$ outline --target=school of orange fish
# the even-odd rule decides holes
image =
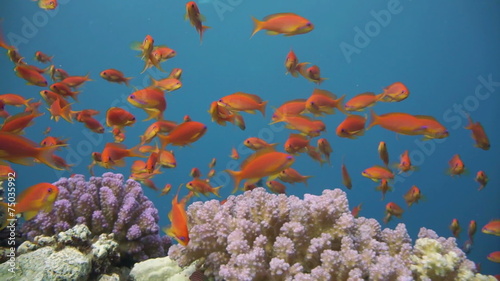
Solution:
[[[410,114],[397,112],[378,115],[371,109],[369,124],[366,116],[351,113],[363,111],[379,102],[401,102],[409,96],[410,92],[402,82],[396,82],[386,87],[380,95],[370,92],[358,94],[347,101],[324,89],[314,89],[310,96],[285,102],[275,110],[271,118],[271,124],[283,121],[288,129],[293,130],[284,144],[285,153],[276,150],[277,143],[268,143],[256,137],[247,138],[243,144],[256,152],[241,163],[239,171],[225,170],[234,180],[233,193],[238,191],[243,183],[242,191],[255,188],[261,179],[267,178],[265,184],[272,192],[285,193],[286,187],[283,183],[307,183],[308,178],[291,167],[297,154],[306,153],[321,164],[330,162],[330,154],[334,151],[326,138],[318,138],[315,145],[310,143],[326,130],[326,125],[316,117],[332,114],[337,110],[346,115],[344,119],[336,128],[337,137],[353,139],[363,135],[366,130],[376,126],[404,135],[420,135],[425,139],[446,138],[449,134],[446,128],[431,116]],[[89,170],[92,175],[95,164],[107,169],[126,166],[126,157],[140,157],[148,159],[134,161],[130,169],[130,177],[155,190],[159,190],[151,179],[163,168],[176,168],[176,160],[172,151],[166,150],[168,146],[186,146],[199,140],[206,132],[207,126],[186,116],[181,124],[163,119],[163,114],[166,109],[165,92],[174,91],[182,87],[181,77],[182,69],[174,68],[166,78],[159,80],[152,79],[149,87],[137,90],[127,97],[130,104],[145,111],[149,117],[143,121],[155,119],[140,138],[140,144],[129,149],[120,143],[126,138],[125,129],[138,121],[132,113],[118,107],[110,107],[106,113],[106,126],[111,128],[115,142],[106,144],[101,152],[93,152]],[[0,180],[6,180],[14,171],[5,161],[23,165],[31,165],[37,161],[58,170],[71,169],[64,159],[56,155],[55,151],[67,146],[68,141],[48,135],[39,145],[21,135],[24,129],[32,124],[33,120],[44,115],[38,108],[43,104],[16,94],[0,94],[0,118],[5,119],[0,129],[0,159],[3,163],[0,167]],[[51,119],[71,122],[75,120],[96,134],[105,134],[105,128],[95,117],[99,112],[92,109],[73,110],[70,99],[77,103],[79,93],[78,88],[88,81],[92,81],[89,76],[71,76],[64,70],[51,65],[44,69],[28,64],[15,47],[10,46],[1,38],[0,43],[15,66],[14,72],[29,84],[49,89],[40,90],[40,94],[46,104]],[[210,183],[210,179],[215,173],[216,158],[209,165],[210,173],[203,179],[199,168],[193,168],[190,174],[193,180],[185,184],[191,192],[180,201],[176,194],[172,202],[172,209],[168,215],[172,225],[164,231],[185,246],[189,241],[186,204],[193,195],[219,195],[220,186],[214,188]],[[241,92],[236,92],[212,102],[208,108],[213,122],[223,126],[228,122],[244,130],[245,124],[242,112],[253,113],[260,111],[264,117],[267,103],[258,95]],[[255,26],[251,36],[263,29],[270,35],[292,36],[311,32],[315,26],[308,20],[294,13],[281,13],[268,16],[262,21],[252,18]],[[395,176],[393,169],[403,173],[418,169],[411,162],[408,151],[403,153],[398,164],[390,166],[386,143],[380,142],[378,152],[383,164],[367,168],[360,174],[381,184],[376,189],[382,192],[382,198],[393,188],[389,185]],[[18,199],[17,213],[22,213],[25,219],[29,220],[41,210],[49,211],[58,193],[57,187],[47,183],[40,183],[25,190]],[[142,73],[152,66],[164,71],[160,64],[176,56],[175,50],[163,45],[155,45],[154,38],[147,34],[142,43],[134,43],[132,48],[140,52],[140,56],[144,63]],[[321,77],[319,66],[300,61],[291,50],[286,56],[284,64],[287,74],[297,77],[301,76],[318,85],[327,78]],[[199,33],[201,43],[204,32],[210,27],[202,25],[205,20],[194,1],[186,3],[186,17]],[[489,140],[481,124],[472,120],[469,115],[469,125],[464,128],[470,130],[476,147],[485,150],[490,148]],[[122,83],[129,87],[129,79],[120,70],[106,69],[99,74],[101,78],[113,83]],[[457,153],[449,162],[448,173],[452,176],[462,175],[467,169]],[[386,204],[384,222],[403,215],[404,209],[392,201]],[[420,189],[414,184],[403,197],[409,207],[423,198]],[[493,220],[482,228],[482,232],[500,236],[500,220]],[[464,250],[470,249],[477,226],[473,219],[468,226],[468,238]],[[343,185],[349,189],[353,188],[347,167],[342,162],[341,171]],[[479,184],[479,191],[488,184],[488,178],[484,171],[478,171],[475,179]],[[56,9],[57,0],[38,0],[39,6],[44,9]],[[41,63],[51,63],[53,57],[37,51],[34,58]],[[449,225],[453,235],[457,237],[462,229],[455,218]],[[25,107],[24,112],[12,115],[8,114],[9,107]],[[494,262],[500,262],[500,250],[489,254],[488,259]],[[166,195],[173,186],[167,183],[159,195]],[[238,151],[233,147],[230,158],[239,159]],[[360,204],[351,211],[357,217],[361,209]],[[53,84],[49,85],[43,74],[49,74]],[[161,146],[147,145],[157,138]],[[43,134],[50,134],[50,126]]]

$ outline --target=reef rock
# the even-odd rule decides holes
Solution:
[[[176,262],[172,260],[168,257],[160,258],[151,259],[138,263],[136,263],[130,273],[130,280],[135,281],[162,281],[166,280],[173,281],[189,281],[189,278],[195,270],[195,263],[185,268],[179,267]]]

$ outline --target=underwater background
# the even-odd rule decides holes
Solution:
[[[145,193],[155,204],[161,215],[160,226],[167,226],[171,202],[179,184],[188,182],[190,169],[197,166],[205,176],[209,171],[208,164],[215,156],[217,173],[211,180],[212,186],[225,185],[221,190],[222,199],[230,195],[234,184],[224,169],[238,170],[238,164],[253,152],[242,144],[247,137],[259,137],[270,143],[278,143],[280,152],[291,131],[281,123],[270,125],[273,108],[289,100],[308,97],[315,88],[325,89],[348,99],[363,92],[381,93],[384,87],[400,80],[409,88],[411,94],[406,100],[395,103],[379,103],[372,108],[378,114],[397,112],[433,116],[449,129],[450,137],[440,140],[422,140],[421,136],[399,136],[378,126],[366,131],[365,135],[353,140],[335,136],[335,129],[345,116],[340,112],[320,118],[328,128],[322,135],[332,144],[331,165],[318,163],[305,154],[298,155],[292,167],[304,175],[312,175],[307,187],[303,184],[287,185],[286,193],[301,197],[305,193],[320,194],[323,189],[341,188],[346,190],[351,207],[363,203],[360,215],[383,220],[385,204],[392,201],[406,209],[401,219],[395,218],[384,226],[394,228],[398,222],[404,222],[413,240],[421,227],[433,229],[441,236],[452,236],[449,226],[453,218],[459,219],[463,232],[457,242],[461,246],[467,239],[467,224],[476,219],[478,228],[469,258],[480,265],[483,274],[499,274],[499,265],[486,259],[488,253],[500,250],[500,238],[482,233],[480,229],[492,219],[500,218],[499,154],[500,84],[500,1],[494,1],[331,1],[267,1],[223,0],[199,1],[198,5],[210,29],[205,32],[202,45],[196,31],[184,18],[186,1],[94,1],[60,0],[58,9],[51,11],[41,10],[33,1],[5,0],[0,3],[3,33],[8,44],[17,47],[28,63],[45,67],[33,59],[34,53],[40,51],[54,56],[53,63],[73,75],[90,75],[91,80],[84,85],[72,110],[99,109],[98,119],[103,122],[107,108],[115,106],[128,110],[139,120],[126,130],[125,146],[130,147],[139,144],[139,137],[154,120],[142,122],[146,114],[126,101],[129,94],[150,84],[150,77],[157,79],[166,77],[172,68],[183,68],[182,88],[166,95],[168,105],[164,118],[181,123],[185,115],[208,126],[206,134],[198,141],[187,147],[168,147],[175,152],[178,166],[152,178],[160,190],[167,182],[174,186],[168,195],[160,197],[160,192],[144,187]],[[68,139],[69,146],[56,153],[72,165],[71,171],[57,171],[42,164],[23,166],[15,164],[17,192],[39,182],[52,182],[75,173],[90,177],[91,152],[102,150],[107,142],[114,142],[108,127],[105,134],[96,134],[84,127],[82,123],[50,120],[50,114],[42,104],[41,111],[46,114],[36,119],[24,136],[39,143],[47,126],[52,128],[50,135]],[[208,110],[211,102],[238,91],[256,94],[268,102],[265,115],[243,113],[247,129],[243,130],[229,123],[224,127],[212,122]],[[381,140],[387,143],[391,163],[396,163],[404,150],[409,150],[412,163],[420,169],[412,173],[399,175],[391,184],[394,188],[382,201],[375,182],[360,175],[365,168],[381,164],[376,148]],[[311,33],[295,36],[270,36],[261,31],[249,40],[253,27],[251,16],[258,18],[281,12],[294,12],[310,20],[316,27]],[[167,45],[178,53],[162,65],[166,73],[153,68],[141,74],[144,63],[130,46],[133,41],[142,41],[147,34],[153,36],[157,45]],[[28,85],[12,71],[13,65],[5,54],[0,59],[0,94],[13,93],[40,101],[40,87]],[[301,61],[319,65],[322,77],[329,78],[319,86],[300,77],[285,76],[284,59],[291,48]],[[470,130],[464,129],[468,122],[462,111],[481,123],[489,137],[492,148],[486,151],[475,147]],[[101,71],[110,68],[120,69],[131,81],[132,87],[107,82],[98,76]],[[446,174],[448,162],[454,154],[460,154],[469,172],[465,175],[452,177]],[[408,208],[402,197],[413,184],[420,188],[425,199]],[[343,188],[340,168],[343,157],[353,182],[353,189]],[[474,178],[478,170],[484,170],[490,179],[488,185],[480,192]],[[127,159],[127,167],[114,169],[128,177],[133,159]],[[229,156],[234,146],[242,158],[233,161]],[[107,171],[96,166],[95,176]],[[208,200],[205,196],[191,200]],[[179,194],[188,194],[184,187]]]

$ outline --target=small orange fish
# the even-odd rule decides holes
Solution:
[[[172,187],[173,186],[169,183],[168,182],[162,190],[160,194],[160,196],[163,196],[169,193]]]
[[[241,165],[241,171],[224,170],[234,179],[234,186],[233,193],[236,192],[242,180],[246,178],[248,184],[256,183],[260,179],[264,177],[269,177],[269,180],[272,180],[279,175],[279,173],[292,165],[295,160],[293,156],[285,153],[275,151],[274,148],[269,148],[265,149],[262,149],[249,156]]]
[[[3,94],[1,95],[0,96],[0,100],[4,105],[19,106],[25,105],[27,107],[29,106],[29,102],[34,98],[26,99],[19,95],[15,94]]]
[[[386,167],[388,167],[389,161],[389,157],[387,147],[385,142],[381,141],[379,144],[378,149],[379,156],[380,158],[384,163]]]
[[[251,138],[247,138],[244,142],[244,145],[253,150],[256,151],[260,149],[268,148],[269,147],[273,147],[277,145],[279,143],[271,143],[271,144],[259,138],[255,137],[249,137]]]
[[[25,189],[17,198],[17,202],[14,209],[16,214],[22,213],[25,220],[30,220],[37,215],[40,211],[49,212],[52,210],[53,203],[57,198],[59,191],[58,187],[49,183],[39,183]],[[2,202],[1,204],[7,204]]]
[[[140,136],[141,142],[141,144],[145,144],[150,142],[158,133],[168,133],[174,129],[177,125],[177,123],[172,121],[163,120],[159,120],[150,125],[146,130],[143,135]]]
[[[473,138],[475,142],[475,146],[480,148],[484,150],[489,150],[490,146],[490,143],[488,137],[485,132],[483,127],[482,126],[479,122],[474,123],[470,116],[471,115],[468,115],[469,125],[463,128],[473,131],[472,132],[472,138]]]
[[[160,80],[156,80],[152,78],[150,78],[151,82],[151,87],[155,87],[168,92],[174,91],[182,87],[182,83],[180,80],[173,78],[165,78]]]
[[[68,103],[64,98],[60,97],[58,97],[50,106],[49,111],[51,114],[51,119],[53,119],[57,122],[61,116],[64,120],[65,120],[70,123],[73,123],[72,119],[71,110],[71,104]]]
[[[196,196],[199,196],[200,193],[206,196],[210,193],[214,194],[218,197],[220,197],[219,193],[219,189],[223,186],[213,187],[211,186],[208,179],[204,180],[199,178],[194,178],[194,179],[186,184],[186,186],[189,190],[193,191]]]
[[[371,121],[366,129],[369,129],[375,125],[379,125],[385,129],[401,134],[408,135],[415,135],[425,133],[425,130],[423,130],[420,120],[416,117],[412,115],[405,113],[389,113],[381,115],[376,115],[372,109],[371,112]]]
[[[130,169],[132,174],[146,173],[146,162],[142,160],[135,160],[131,166],[131,168]]]
[[[382,179],[380,185],[376,187],[376,190],[382,192],[382,196],[381,200],[383,200],[385,199],[385,195],[387,192],[388,191],[392,191],[393,189],[390,185],[389,187],[388,180],[386,179]]]
[[[320,152],[324,155],[328,163],[331,164],[330,159],[330,155],[333,151],[333,150],[330,144],[327,139],[323,138],[319,138],[317,142],[317,147],[319,151]]]
[[[418,115],[414,115],[420,123],[420,128],[415,131],[415,134],[419,134],[424,135],[424,140],[433,139],[440,139],[448,137],[449,133],[447,129],[437,120],[433,116]]]
[[[171,225],[169,228],[164,228],[163,231],[169,236],[175,238],[177,242],[183,246],[186,246],[189,242],[188,217],[186,211],[186,205],[188,198],[183,198],[179,203],[178,198],[178,191],[176,195],[172,201],[172,208],[168,215]]]
[[[487,176],[484,171],[478,171],[475,178],[475,181],[479,183],[480,185],[478,189],[478,190],[482,190],[485,187],[489,180]]]
[[[359,214],[360,210],[361,212],[362,207],[362,203],[360,203],[360,204],[354,207],[353,208],[351,211],[351,213],[354,218],[358,218]]]
[[[207,130],[207,126],[202,123],[194,121],[188,121],[190,122],[185,122],[177,126],[167,135],[158,135],[162,145],[162,149],[164,148],[169,144],[176,146],[185,146],[195,142],[201,138],[205,134]]]
[[[39,51],[38,50],[35,54],[35,59],[40,62],[43,63],[47,63],[52,61],[53,57],[54,56],[49,56]]]
[[[125,75],[121,71],[114,69],[106,69],[100,73],[100,76],[104,79],[110,82],[119,83],[123,83],[127,86],[129,86],[129,81],[133,78],[131,77],[125,77]]]
[[[173,68],[168,77],[169,78],[181,79],[182,74],[183,70],[179,68]]]
[[[141,59],[145,61],[145,64],[143,69],[141,73],[142,73],[148,69],[152,64],[160,70],[163,71],[163,70],[159,64],[159,62],[155,57],[153,54],[154,46],[154,38],[150,35],[146,35],[143,41],[141,42],[136,42],[132,43],[132,49],[136,50],[141,51],[141,56],[140,54]]]
[[[394,215],[395,217],[401,218],[404,211],[400,206],[393,202],[388,202],[390,203],[386,204],[386,208],[385,209],[386,215],[383,220],[385,222],[383,223],[388,223]]]
[[[316,147],[309,145],[307,149],[307,154],[314,160],[320,163],[321,167],[325,162],[326,164],[327,160],[323,159],[323,155],[322,154],[317,147]]]
[[[159,155],[158,162],[162,168],[174,168],[177,166],[176,161],[173,151],[161,150]]]
[[[265,107],[268,101],[262,101],[262,99],[257,95],[240,92],[237,92],[230,95],[223,97],[218,100],[218,105],[225,107],[232,111],[243,111],[249,113],[255,113],[255,110],[259,110],[265,117]]]
[[[297,77],[298,77],[298,73],[296,69],[298,63],[298,59],[293,50],[289,50],[291,51],[287,54],[285,62],[286,74],[290,73],[292,76]]]
[[[352,182],[350,176],[346,167],[343,160],[341,168],[342,180],[343,185],[347,188],[350,189],[352,188]]]
[[[96,133],[102,134],[105,130],[103,126],[99,121],[92,117],[85,117],[82,122],[84,123],[85,127]]]
[[[320,120],[315,120],[310,118],[306,116],[298,115],[289,115],[285,114],[280,116],[274,121],[270,124],[281,122],[285,122],[288,129],[297,130],[301,132],[301,134],[306,135],[310,137],[315,137],[319,136],[322,132],[326,130],[326,125]],[[279,114],[281,113],[275,112]]]
[[[61,82],[56,82],[50,86],[50,89],[57,94],[63,97],[67,97],[70,96],[73,100],[77,101],[77,95],[81,92],[73,91],[71,90],[69,86]]]
[[[333,114],[335,113],[334,109],[337,108],[340,112],[346,113],[346,112],[343,106],[343,102],[345,95],[337,99],[336,95],[328,91],[319,89],[314,89],[312,94],[306,101],[306,109],[310,112],[315,116],[322,116],[323,113],[328,114]]]
[[[126,164],[123,158],[128,157],[145,157],[138,152],[136,148],[127,149],[124,145],[116,143],[107,143],[104,148],[101,154],[102,162],[104,167],[109,169],[115,167],[122,167]]]
[[[394,175],[388,168],[376,165],[374,166],[369,168],[363,171],[362,174],[364,176],[371,179],[376,182],[382,179],[387,179],[385,180],[394,179]]]
[[[147,162],[146,163],[146,171],[149,173],[154,173],[152,172],[156,169],[155,168],[158,161],[159,155],[157,152],[152,152],[148,158]]]
[[[198,168],[194,167],[191,170],[189,175],[194,178],[200,178],[201,176],[201,172]]]
[[[53,10],[57,8],[58,4],[57,0],[38,0],[38,5],[41,9],[48,10]]]
[[[496,263],[500,263],[500,251],[496,251],[491,253],[487,256],[487,259],[491,261]]]
[[[310,66],[312,67],[308,67],[306,66],[310,63],[305,62],[303,63],[299,63],[296,67],[297,72],[301,74],[306,79],[319,85],[325,80],[329,79],[327,78],[321,77],[320,70],[320,68],[316,65]]]
[[[235,150],[237,149],[233,147],[232,150],[230,157],[235,160],[238,160],[239,158],[239,154],[237,150]]]
[[[449,227],[450,227],[450,231],[451,230],[454,237],[459,238],[459,237],[461,230],[461,228],[458,219],[454,218],[456,219],[453,219]]]
[[[45,146],[63,145],[67,144],[67,140],[62,140],[59,138],[51,136],[47,136],[47,137],[43,139],[40,143],[40,144],[42,147]]]
[[[410,92],[404,84],[400,82],[396,82],[384,88],[383,93],[379,95],[379,101],[386,102],[397,102],[401,101],[405,99],[409,96]]]
[[[451,176],[452,176],[464,174],[466,170],[463,162],[458,154],[455,154],[449,162],[450,169],[449,167],[448,172]]]
[[[482,228],[482,232],[486,234],[490,234],[498,236],[500,236],[500,220],[498,219],[496,219],[491,221]]]
[[[398,168],[400,172],[399,173],[411,171],[416,170],[416,166],[412,166],[408,150],[405,150],[401,156],[400,154],[400,161],[398,165],[397,163],[397,168]]]
[[[216,163],[216,158],[212,158],[212,159],[208,166],[210,168],[208,169],[213,169],[215,167]]]
[[[298,183],[304,183],[307,187],[308,185],[307,180],[313,176],[305,176],[301,175],[298,171],[290,167],[289,167],[280,172],[278,178],[284,182],[293,184]]]
[[[85,76],[71,76],[67,77],[60,82],[72,88],[76,88],[81,86],[84,83],[88,81],[92,81],[93,80],[89,78],[90,73]]]
[[[471,220],[468,227],[468,232],[469,240],[472,241],[473,241],[473,237],[477,230],[477,224],[475,220]]]
[[[305,136],[299,134],[295,134],[291,133],[285,143],[284,146],[285,151],[290,154],[296,154],[300,152],[306,152],[309,145],[310,139]]]
[[[357,95],[352,98],[348,101],[346,102],[344,106],[346,111],[361,111],[368,107],[374,106],[378,99],[378,96],[376,95],[372,92],[366,92]]]
[[[360,136],[364,135],[366,119],[365,117],[356,115],[349,115],[337,126],[336,131],[337,136],[352,139],[354,139]]]
[[[275,122],[282,116],[289,115],[287,116],[299,115],[305,112],[306,110],[306,99],[294,99],[296,100],[291,100],[284,103],[278,108],[275,111],[275,112],[272,117],[272,121]]]
[[[275,180],[270,180],[272,181],[267,181],[266,184],[271,191],[275,193],[281,194],[285,194],[286,192],[286,186],[283,184]]]
[[[129,112],[121,108],[117,107],[112,107],[107,110],[106,115],[106,125],[109,127],[118,128],[122,128],[126,126],[130,126],[134,124],[136,120],[135,116]]]
[[[141,90],[138,90],[133,93],[127,98],[128,102],[135,106],[144,110],[149,116],[145,121],[155,118],[160,120],[163,119],[163,112],[166,110],[167,106],[163,91],[157,88],[149,87]]]
[[[211,27],[205,26],[201,22],[205,21],[205,17],[201,14],[197,5],[195,1],[189,1],[186,5],[186,11],[185,20],[189,19],[191,25],[195,27],[200,36],[200,44],[202,41],[203,35],[206,30]]]
[[[42,87],[46,87],[47,86],[47,82],[45,78],[38,72],[28,65],[19,64],[18,63],[14,69],[16,73],[16,75],[26,80],[28,85],[33,85]]]
[[[9,175],[15,174],[15,170],[10,167],[11,166],[5,165],[0,165],[0,181],[5,181],[10,177],[12,177]]]
[[[283,34],[286,36],[291,36],[295,35],[308,33],[314,29],[314,25],[310,21],[305,18],[293,13],[277,13],[265,17],[263,21],[260,21],[253,17],[254,27],[251,37],[259,31],[262,30],[267,30],[267,34],[272,35]]]
[[[413,185],[404,196],[403,196],[405,200],[409,207],[413,204],[418,202],[421,198],[422,197],[420,189],[417,186]]]
[[[33,112],[23,112],[7,117],[0,129],[0,131],[5,132],[9,132],[15,134],[23,134],[25,128],[32,125],[35,118],[43,115],[43,113],[39,113],[35,111]]]

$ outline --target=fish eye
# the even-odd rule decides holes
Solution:
[[[105,72],[101,73],[104,75],[107,75],[107,73]]]
[[[178,238],[182,241],[185,241],[187,239],[183,236],[182,236]]]
[[[135,99],[135,96],[134,95],[130,95],[129,99],[130,98],[131,99]]]
[[[133,117],[132,116],[131,121],[135,121],[136,119],[137,118]]]
[[[223,102],[223,99],[219,99],[218,101],[221,102]]]
[[[52,193],[52,188],[48,188],[47,192],[50,193]]]
[[[341,129],[341,132],[344,133],[347,131],[345,129]]]

